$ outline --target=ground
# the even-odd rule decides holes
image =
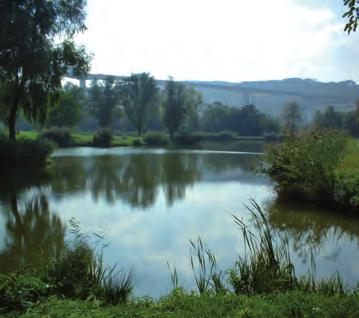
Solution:
[[[243,296],[229,295],[215,296],[211,295],[199,296],[191,295],[169,296],[157,302],[146,299],[133,301],[127,304],[115,306],[101,306],[101,303],[95,300],[81,301],[50,299],[34,307],[19,317],[24,318],[46,317],[67,318],[77,317],[88,318],[110,318],[115,317],[138,318],[161,317],[193,318],[228,317],[247,318],[251,317],[266,318],[286,317],[290,318],[301,317],[339,317],[359,317],[359,296],[355,294],[344,296],[337,295],[333,296],[328,296],[317,294],[305,294],[298,292],[290,292],[286,293],[276,294],[268,296]]]

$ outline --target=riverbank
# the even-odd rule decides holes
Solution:
[[[131,146],[168,147],[195,146],[201,145],[201,143],[214,142],[218,142],[223,144],[237,142],[266,142],[267,138],[260,136],[240,136],[236,134],[227,132],[213,133],[196,132],[189,134],[180,135],[176,136],[174,140],[170,141],[168,135],[163,132],[149,132],[141,136],[129,134],[128,135],[122,134],[113,134],[110,142],[106,147]],[[76,132],[69,132],[69,141],[66,142],[66,147],[89,147],[96,146],[94,142],[94,133]],[[35,131],[20,131],[16,137],[20,140],[36,140],[42,133]]]
[[[167,296],[157,302],[145,298],[132,301],[126,304],[115,306],[104,306],[98,301],[94,300],[84,301],[66,300],[54,298],[49,299],[37,305],[26,313],[18,317],[25,318],[51,317],[62,318],[72,317],[95,318],[111,318],[115,317],[138,318],[160,317],[197,318],[208,318],[212,317],[219,318],[226,317],[247,318],[254,317],[258,318],[309,317],[317,318],[330,317],[359,317],[359,295],[355,294],[349,295],[333,295],[329,296],[316,294],[292,292],[269,295],[244,296],[226,295],[219,296],[207,295],[200,296],[180,294]],[[7,317],[15,317],[10,315]]]

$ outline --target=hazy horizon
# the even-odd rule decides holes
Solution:
[[[118,75],[127,75],[131,73],[149,72],[159,79],[165,79],[170,75],[179,80],[220,81],[237,82],[259,80],[278,80],[288,78],[310,78],[325,82],[350,80],[359,81],[359,62],[356,57],[359,53],[358,36],[355,32],[349,36],[343,31],[345,20],[341,17],[345,9],[341,1],[335,0],[316,1],[304,0],[290,0],[260,1],[253,2],[233,0],[220,1],[216,0],[177,1],[155,0],[151,1],[139,0],[110,0],[106,1],[88,0],[87,13],[87,31],[75,38],[79,44],[85,44],[88,50],[94,54],[91,72]]]

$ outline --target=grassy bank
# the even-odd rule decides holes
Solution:
[[[118,135],[114,135],[110,146],[132,146],[137,143],[143,144],[143,137],[132,136]],[[92,146],[94,134],[90,133],[80,133],[76,132],[71,134],[72,138],[72,142],[71,146],[79,146],[77,147],[86,146]],[[17,135],[18,139],[26,139],[35,140],[39,137],[40,133],[35,131],[22,131]]]
[[[295,292],[289,292],[270,295],[242,296],[228,295],[217,296],[205,295],[200,296],[180,294],[168,296],[157,302],[146,300],[139,300],[116,306],[104,307],[97,301],[85,301],[63,300],[53,298],[36,306],[19,317],[23,318],[54,317],[112,318],[114,317],[139,318],[162,317],[194,318],[225,317],[248,318],[252,317],[275,318],[283,318],[316,317],[321,318],[328,317],[359,317],[359,295],[342,296],[336,295],[332,296]]]

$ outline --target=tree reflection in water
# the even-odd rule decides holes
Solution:
[[[64,235],[65,230],[59,217],[50,211],[48,202],[44,193],[41,193],[41,188],[47,184],[50,180],[49,176],[45,170],[38,171],[31,169],[24,171],[16,171],[9,172],[11,177],[6,183],[1,183],[0,212],[5,219],[4,224],[4,241],[0,251],[0,264],[1,272],[6,272],[21,268],[23,266],[37,261],[45,257],[53,257],[58,255],[64,247]]]
[[[291,242],[293,250],[297,252],[304,262],[312,254],[318,255],[322,247],[329,242],[331,242],[331,247],[337,246],[336,250],[332,251],[331,256],[334,260],[339,254],[342,239],[348,239],[359,244],[359,222],[357,218],[335,213],[331,213],[308,205],[292,204],[281,202],[276,202],[270,206],[268,215],[270,223],[279,230],[287,235]]]

